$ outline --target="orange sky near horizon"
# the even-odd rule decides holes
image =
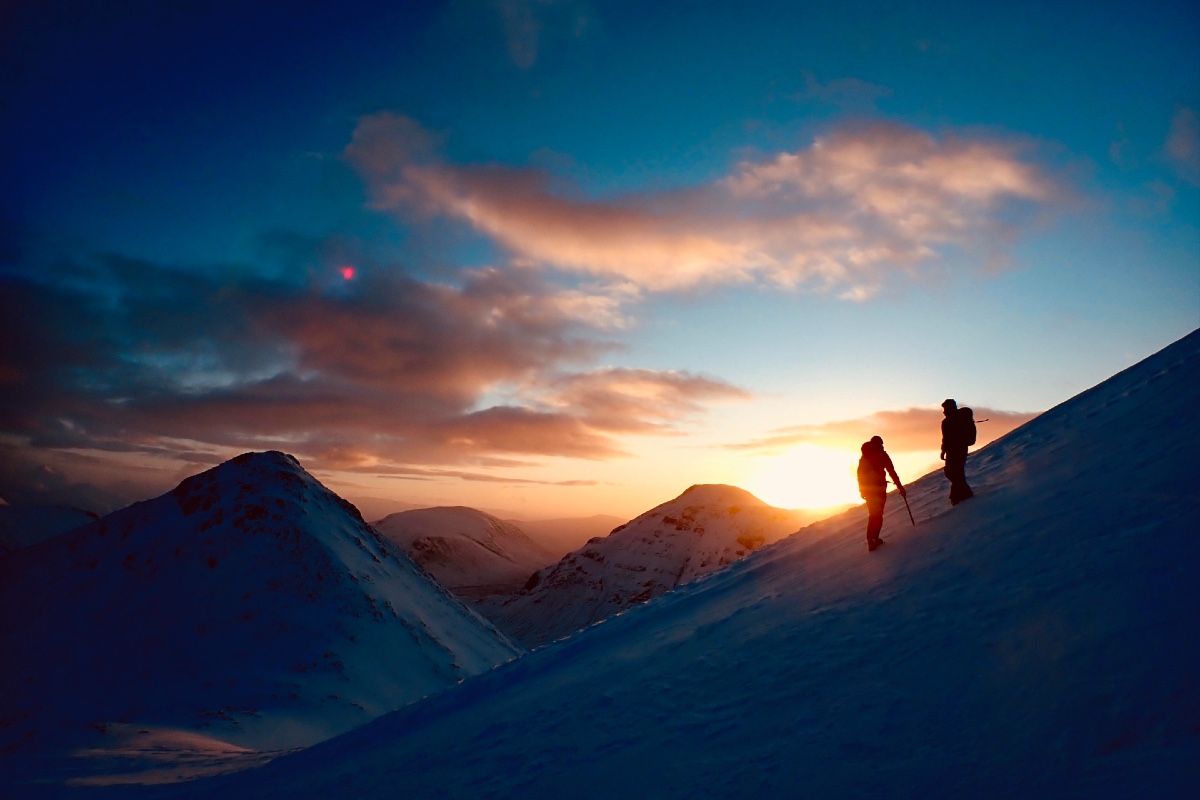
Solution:
[[[878,433],[883,436],[900,478],[906,484],[942,467],[938,457],[941,410],[935,408],[862,419],[857,425],[841,421],[778,437],[783,444],[766,443],[759,449],[713,440],[711,430],[706,436],[629,439],[621,443],[631,451],[628,456],[587,464],[588,481],[555,486],[554,481],[578,472],[578,463],[568,459],[554,459],[522,471],[527,480],[544,482],[519,483],[453,478],[431,481],[371,477],[331,471],[317,473],[353,501],[360,503],[369,519],[387,506],[388,498],[406,506],[467,505],[518,519],[551,518],[608,514],[629,519],[677,496],[693,484],[718,483],[740,486],[773,506],[812,510],[859,503],[856,472],[861,442]],[[1016,427],[1033,414],[991,414],[979,427],[979,439],[974,451]]]
[[[710,415],[687,430],[664,436],[623,436],[619,441],[623,455],[595,460],[550,456],[522,466],[519,478],[483,468],[431,467],[404,474],[388,474],[369,461],[350,469],[328,468],[297,453],[302,465],[330,488],[357,505],[369,521],[406,508],[462,504],[514,519],[546,519],[606,514],[628,519],[675,497],[694,484],[717,483],[739,486],[777,507],[813,510],[859,502],[856,473],[860,442],[880,434],[905,484],[941,467],[938,458],[940,408],[913,408],[812,425],[763,425],[771,403],[761,403],[749,414],[746,408],[729,407]],[[75,450],[52,454],[43,468],[48,476],[70,470],[74,478],[119,490],[131,501],[156,496],[173,488],[179,481],[239,453],[208,451],[208,459],[188,461],[138,452],[116,453]],[[979,448],[1033,416],[979,409]],[[177,442],[178,446],[202,450],[197,442]]]

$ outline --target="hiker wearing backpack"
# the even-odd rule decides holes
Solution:
[[[861,445],[861,455],[857,473],[861,497],[866,501],[868,509],[867,542],[869,552],[878,548],[882,543],[880,536],[887,493],[885,472],[890,475],[901,496],[906,496],[906,490],[899,479],[889,455],[885,452],[882,438],[876,435]]]
[[[959,408],[955,400],[947,398],[943,403],[944,418],[941,424],[942,437],[940,458],[945,461],[944,472],[951,485],[950,494],[950,503],[955,505],[974,496],[973,492],[967,482],[965,474],[965,465],[969,447],[976,442],[976,430],[972,408]]]

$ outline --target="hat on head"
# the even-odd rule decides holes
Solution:
[[[880,436],[876,435],[870,439],[870,443],[882,447],[883,445],[883,440]]]
[[[957,402],[953,399],[949,399],[944,400],[940,407],[944,408],[949,407],[957,407]]]

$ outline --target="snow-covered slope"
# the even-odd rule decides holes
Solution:
[[[533,575],[520,593],[506,598],[492,598],[480,608],[504,630],[530,646],[552,641],[722,567],[797,529],[796,512],[774,508],[738,487],[722,485],[695,485],[673,500],[660,505],[612,531],[607,537],[598,537]]]
[[[861,507],[815,525],[718,573],[363,728],[238,777],[195,784],[188,795],[230,798],[387,797],[903,797],[1191,797],[1200,783],[1200,656],[1195,457],[1200,431],[1200,331],[1065,403],[974,454],[967,467],[978,497],[951,510],[943,476],[932,474],[911,486],[918,527],[910,527],[901,502],[888,504],[884,549],[865,552]]]
[[[28,547],[98,519],[96,514],[69,506],[41,505],[20,506],[0,505],[0,555]]]
[[[473,600],[491,594],[512,591],[520,586],[537,570],[556,560],[550,552],[535,542],[518,527],[476,509],[458,506],[420,509],[392,514],[373,524],[377,530],[403,550],[443,585],[465,599]]]
[[[205,734],[236,745],[277,749],[320,740],[512,658],[519,650],[485,621],[454,598],[363,522],[356,509],[316,481],[289,455],[273,452],[246,454],[182,482],[175,490],[0,560],[0,752],[18,746],[14,758],[80,742],[109,723],[171,727]]]

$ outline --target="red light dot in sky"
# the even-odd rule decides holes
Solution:
[[[344,280],[349,281],[355,278],[356,270],[354,266],[343,266],[338,269]]]

